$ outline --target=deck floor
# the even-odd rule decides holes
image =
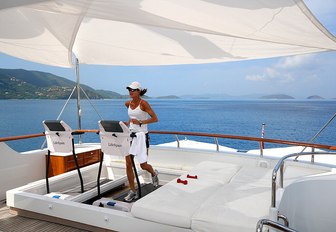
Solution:
[[[78,229],[71,227],[55,223],[53,223],[41,220],[33,219],[25,217],[20,216],[14,211],[10,210],[5,201],[0,201],[0,232],[30,232],[28,231],[40,232],[50,231],[57,232],[83,232],[87,230]]]

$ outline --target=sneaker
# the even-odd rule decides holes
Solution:
[[[156,175],[152,176],[152,182],[154,187],[157,187],[159,184],[158,172],[159,171],[155,170],[155,174]]]
[[[124,201],[129,202],[130,202],[138,198],[138,197],[137,193],[136,193],[131,190],[130,190],[126,197],[125,196]]]

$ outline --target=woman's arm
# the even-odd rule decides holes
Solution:
[[[158,119],[154,111],[151,107],[148,102],[143,100],[141,103],[143,103],[139,106],[141,107],[143,111],[147,112],[150,116],[151,117],[147,119],[142,121],[143,124],[146,124],[158,122]]]
[[[126,108],[130,108],[129,107],[131,101],[126,101],[125,104]],[[128,126],[129,126],[131,120],[129,119],[128,121],[124,121],[123,123]]]

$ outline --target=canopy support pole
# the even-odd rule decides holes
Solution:
[[[79,71],[79,62],[77,58],[76,59],[76,81],[77,85],[76,83],[77,95],[77,106],[78,122],[78,130],[81,130],[81,115],[80,98],[80,92],[81,88],[80,88]],[[79,143],[81,144],[82,142],[81,135],[79,135]]]

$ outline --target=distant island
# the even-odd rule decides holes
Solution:
[[[288,95],[282,94],[276,94],[272,95],[268,95],[260,97],[260,99],[296,99],[293,97]]]
[[[173,95],[167,95],[169,96],[164,96],[156,97],[156,99],[180,99],[180,97]]]
[[[318,100],[325,99],[322,97],[317,95],[313,95],[306,98],[309,99],[314,99]]]
[[[0,99],[67,99],[75,88],[76,83],[68,79],[45,72],[35,71],[30,71],[22,69],[0,69]],[[284,94],[280,94],[264,95],[258,94],[238,96],[232,96],[224,93],[222,94],[210,94],[188,95],[177,96],[175,95],[171,95],[155,97],[144,96],[144,98],[151,99],[225,99],[229,100],[260,99],[295,99],[294,97]],[[130,95],[124,95],[108,90],[96,90],[86,85],[81,84],[81,88],[83,89],[90,99],[128,99]],[[313,95],[306,98],[310,100],[323,99],[325,98],[317,95]],[[76,94],[73,94],[72,98],[76,98]]]

